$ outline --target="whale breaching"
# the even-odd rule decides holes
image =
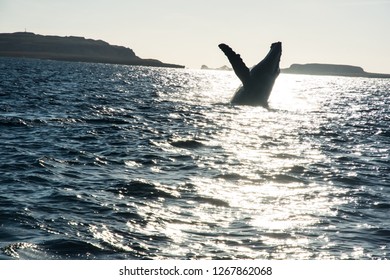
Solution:
[[[219,44],[219,48],[224,52],[232,66],[235,73],[243,84],[235,93],[231,101],[232,104],[247,105],[259,105],[267,107],[268,105],[268,99],[272,90],[274,83],[280,72],[279,64],[282,51],[282,45],[280,41],[272,44],[269,52],[266,57],[251,69],[246,66],[239,54],[235,53],[227,44]]]

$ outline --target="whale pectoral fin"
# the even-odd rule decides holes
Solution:
[[[218,46],[224,53],[227,57],[232,66],[235,73],[237,75],[244,85],[248,83],[250,79],[250,71],[241,58],[240,55],[235,53],[228,45],[224,44],[219,44]]]

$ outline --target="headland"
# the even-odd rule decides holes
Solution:
[[[156,59],[144,59],[137,56],[132,49],[121,46],[110,45],[106,41],[89,39],[82,37],[68,36],[70,37],[51,36],[47,36],[26,32],[17,32],[15,33],[0,33],[0,57],[19,57],[68,61],[83,62],[106,63],[112,64],[135,65],[178,68],[184,68],[184,66],[162,62]]]

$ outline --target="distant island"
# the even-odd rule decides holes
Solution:
[[[233,69],[229,67],[225,65],[224,65],[218,68],[210,68],[206,65],[202,65],[201,68],[203,70],[222,70],[226,71],[231,70]]]
[[[317,75],[340,76],[356,77],[379,78],[390,78],[390,74],[370,73],[364,71],[362,67],[346,65],[326,64],[312,63],[310,64],[292,64],[289,68],[285,69],[281,69],[281,73],[296,74]]]
[[[327,64],[313,63],[308,64],[292,64],[289,68],[281,69],[281,73],[292,74],[316,75],[335,76],[357,77],[378,78],[390,78],[390,74],[386,74],[374,73],[365,72],[362,67],[347,65]],[[227,66],[223,66],[218,68],[210,68],[206,65],[202,65],[201,68],[203,70],[233,70]]]
[[[104,63],[115,64],[136,65],[162,67],[181,68],[185,67],[180,65],[165,63],[155,59],[143,59],[135,55],[132,49],[120,46],[111,45],[105,41],[89,39],[82,37],[68,36],[70,37],[50,36],[40,35],[28,32],[18,32],[14,33],[0,33],[0,57],[19,57],[45,59],[68,61]]]

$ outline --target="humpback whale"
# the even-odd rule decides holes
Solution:
[[[272,90],[274,83],[280,72],[279,64],[282,50],[282,46],[281,42],[276,42],[271,45],[270,50],[266,57],[251,69],[246,66],[239,54],[235,53],[228,45],[222,43],[218,45],[227,57],[232,66],[235,73],[242,82],[242,86],[239,87],[231,100],[231,104],[246,105],[253,105],[251,106],[259,105],[268,107],[268,99]]]

